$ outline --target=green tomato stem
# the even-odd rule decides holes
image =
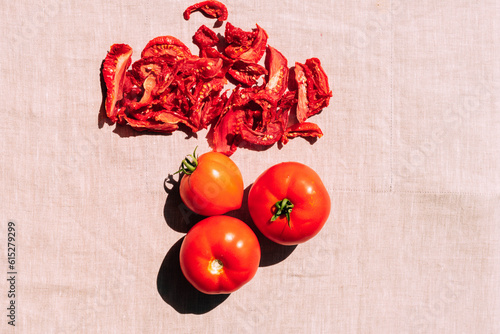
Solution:
[[[197,147],[195,147],[193,154],[186,156],[186,158],[182,160],[181,165],[178,171],[174,173],[174,175],[181,172],[188,175],[192,174],[196,169],[198,165],[198,158],[196,155],[196,151]]]
[[[275,203],[276,211],[272,217],[271,220],[272,222],[279,218],[281,215],[285,215],[288,223],[288,226],[291,227],[290,217],[290,213],[291,213],[294,206],[294,205],[289,199],[285,198],[284,199]]]

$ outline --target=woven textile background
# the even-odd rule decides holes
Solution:
[[[230,23],[247,31],[259,24],[269,35],[268,43],[285,55],[290,65],[314,57],[320,58],[333,90],[330,106],[310,119],[321,127],[325,135],[313,144],[299,138],[264,151],[239,148],[232,157],[242,171],[246,188],[265,169],[276,163],[291,160],[306,163],[319,173],[332,197],[332,214],[322,231],[313,240],[295,247],[282,247],[263,241],[262,264],[253,280],[231,296],[209,297],[197,293],[183,280],[178,261],[179,246],[193,218],[164,187],[164,178],[177,169],[182,158],[198,145],[198,152],[210,151],[205,130],[190,138],[183,131],[168,135],[140,133],[105,123],[102,116],[101,64],[112,43],[127,43],[135,50],[131,60],[138,60],[143,47],[155,36],[173,35],[197,52],[191,37],[202,23],[212,28],[215,22],[195,12],[187,22],[181,14],[191,1],[42,0],[38,2],[6,1],[0,10],[0,158],[1,199],[0,204],[0,333],[483,333],[500,333],[500,3],[496,1],[410,1],[406,0],[330,1],[226,1]],[[7,297],[11,288],[8,261],[8,222],[15,223],[15,298]],[[15,300],[15,328],[8,324],[10,301]],[[224,26],[212,29],[223,36]],[[242,213],[240,217],[251,224],[249,216]]]

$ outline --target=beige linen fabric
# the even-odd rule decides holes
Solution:
[[[181,14],[191,1],[100,1],[46,0],[35,3],[24,1],[6,2],[0,11],[1,135],[0,267],[2,271],[0,307],[1,333],[500,333],[500,218],[499,1],[408,1],[404,0],[354,1],[228,1],[229,22],[248,31],[258,23],[269,35],[268,43],[282,52],[292,65],[312,57],[320,58],[334,92],[330,107],[309,120],[320,125],[325,135],[314,144],[296,138],[281,149],[276,146],[260,152],[240,148],[232,157],[242,170],[246,187],[264,170],[277,162],[292,160],[308,164],[320,174],[332,196],[332,215],[316,239],[296,247],[279,247],[262,239],[263,263],[253,281],[229,296],[207,298],[196,292],[182,280],[177,259],[180,243],[194,217],[184,210],[174,192],[166,194],[164,180],[197,145],[199,153],[209,150],[204,131],[191,138],[180,132],[169,136],[138,133],[106,124],[100,116],[102,94],[99,73],[102,60],[113,43],[128,43],[134,50],[133,61],[151,38],[162,35],[174,35],[196,50],[190,39],[201,23],[213,28],[213,21],[197,13],[186,22]],[[7,222],[16,223],[16,327],[8,326]],[[238,216],[251,223],[243,209]],[[223,35],[223,27],[213,29]]]

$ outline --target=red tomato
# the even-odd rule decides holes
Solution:
[[[182,271],[189,282],[200,291],[207,294],[218,294],[235,292],[254,277],[259,266],[261,254],[260,246],[257,237],[248,225],[236,218],[228,216],[213,216],[200,221],[190,229],[182,243],[180,251],[180,263]]]
[[[215,152],[208,152],[198,157],[194,154],[184,160],[181,170],[185,173],[180,182],[180,197],[189,209],[198,214],[206,216],[210,216],[223,214],[229,211],[239,209],[242,203],[244,188],[242,176],[240,171],[234,162],[227,156],[221,153]]]
[[[312,238],[321,230],[328,218],[331,208],[331,203],[329,195],[325,187],[317,173],[309,167],[303,164],[295,162],[285,162],[273,166],[260,175],[251,187],[248,198],[249,211],[256,226],[266,237],[277,243],[285,245],[295,245],[306,241]]]

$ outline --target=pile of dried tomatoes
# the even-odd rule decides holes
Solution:
[[[132,48],[126,44],[113,44],[104,61],[102,72],[107,91],[105,105],[107,117],[114,123],[127,124],[135,129],[171,133],[182,127],[193,132],[209,128],[212,150],[230,155],[240,146],[247,144],[266,147],[277,143],[286,144],[291,138],[300,137],[319,138],[324,134],[315,123],[307,122],[308,118],[320,112],[327,106],[332,95],[328,82],[328,78],[318,58],[312,58],[288,68],[287,59],[276,49],[267,44],[268,36],[265,30],[258,25],[250,31],[245,31],[226,21],[224,36],[218,37],[213,30],[203,24],[194,34],[193,41],[199,48],[199,55],[194,55],[185,44],[173,36],[161,36],[150,41],[142,51],[140,59],[132,63]],[[183,17],[188,20],[192,12],[198,11],[221,22],[227,20],[228,13],[224,4],[214,0],[201,2],[187,8]],[[228,83],[234,84],[234,88],[226,89]]]

